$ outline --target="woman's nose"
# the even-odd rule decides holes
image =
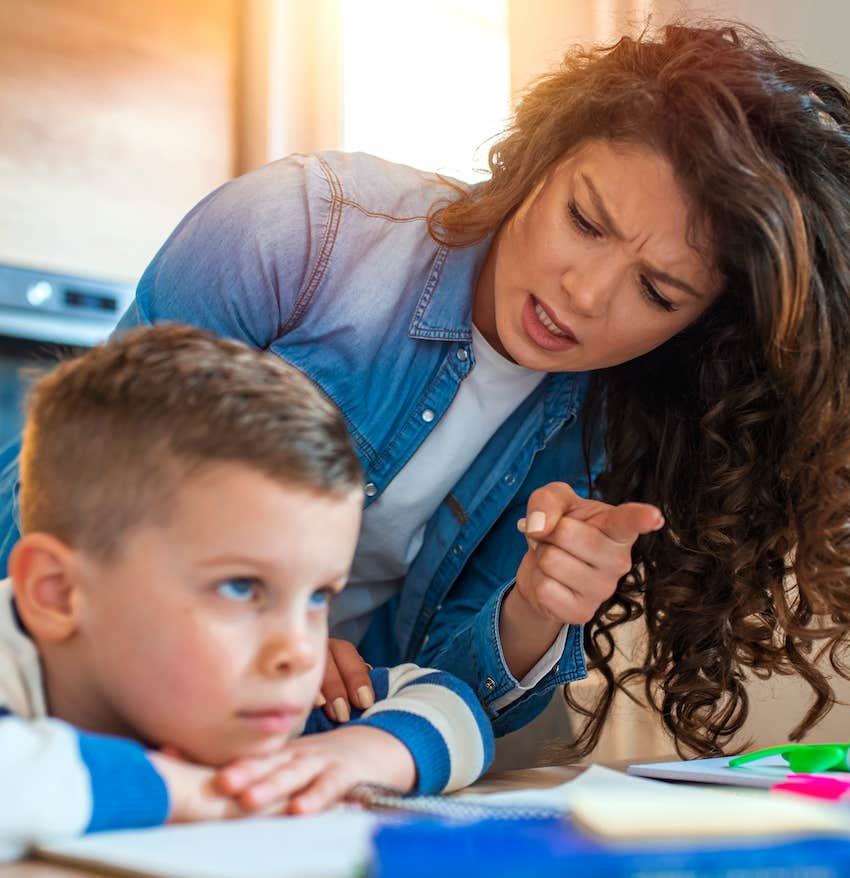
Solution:
[[[623,272],[610,260],[600,260],[579,269],[570,269],[561,276],[561,287],[566,297],[571,310],[586,317],[600,317],[606,313],[615,292],[623,283]]]

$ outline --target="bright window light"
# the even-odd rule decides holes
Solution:
[[[343,148],[348,151],[363,151],[425,170],[437,171],[472,182],[488,175],[486,157],[490,143],[505,128],[510,113],[510,75],[506,0],[430,0],[427,4],[410,0],[342,0],[343,105],[342,110]]]

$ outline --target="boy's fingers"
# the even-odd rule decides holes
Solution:
[[[351,703],[364,710],[372,706],[375,700],[373,687],[368,672],[368,666],[364,661],[354,645],[347,641],[339,639],[329,639],[330,654],[333,656],[337,671],[341,677]]]
[[[160,752],[169,757],[174,759],[178,759],[186,761],[184,756],[182,754],[177,748],[170,745],[165,745],[160,748]]]
[[[232,796],[238,795],[248,788],[291,762],[295,755],[294,750],[285,749],[279,753],[266,758],[240,760],[219,770],[214,779],[215,786],[219,791]]]
[[[325,771],[320,774],[301,791],[291,799],[287,813],[305,815],[312,814],[322,810],[343,798],[350,788],[352,784],[343,778],[342,772],[336,771]]]
[[[288,800],[294,793],[303,789],[325,766],[325,761],[314,757],[303,755],[303,756],[246,789],[238,798],[240,804],[253,812]]]
[[[639,535],[658,530],[664,525],[664,517],[658,508],[650,504],[638,503],[625,503],[606,511],[599,525],[601,531],[616,542],[627,544],[633,543]]]

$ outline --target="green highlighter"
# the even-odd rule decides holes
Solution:
[[[728,764],[729,768],[738,767],[774,755],[779,755],[787,761],[792,772],[808,774],[829,771],[839,771],[850,772],[850,764],[848,764],[848,754],[850,750],[850,743],[836,743],[832,744],[788,744],[765,748],[731,758]]]

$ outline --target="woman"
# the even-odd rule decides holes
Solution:
[[[556,686],[585,676],[584,652],[608,682],[569,755],[586,754],[596,742],[617,685],[637,673],[678,745],[705,754],[718,752],[747,716],[742,670],[801,674],[815,691],[816,701],[792,736],[799,737],[829,710],[834,695],[808,654],[814,641],[829,649],[841,643],[850,613],[844,574],[850,564],[847,539],[850,432],[845,355],[850,341],[850,271],[846,238],[850,222],[850,98],[830,76],[778,54],[766,41],[745,29],[668,27],[658,38],[622,39],[614,48],[574,52],[527,94],[506,137],[490,151],[491,180],[472,189],[364,156],[292,157],[223,186],[189,213],[152,262],[121,327],[170,319],[205,326],[277,353],[311,376],[346,416],[365,474],[364,527],[349,587],[332,615],[335,633],[356,643],[365,660],[384,664],[410,660],[450,670],[474,686],[500,734],[518,728],[544,707]],[[617,625],[646,614],[649,647],[643,665],[617,678],[610,668]],[[368,704],[369,691],[348,683],[354,697]],[[344,719],[345,701],[330,705]]]

